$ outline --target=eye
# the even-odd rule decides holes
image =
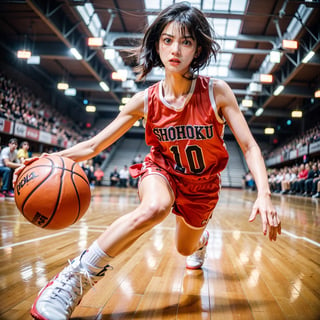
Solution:
[[[171,38],[167,37],[163,37],[162,40],[163,43],[166,44],[170,44],[171,42]]]
[[[192,41],[188,40],[189,39],[184,39],[182,43],[183,45],[187,46],[191,46],[192,45]]]

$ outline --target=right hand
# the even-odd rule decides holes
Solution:
[[[46,156],[49,154],[44,154],[39,157],[34,157],[26,159],[24,161],[22,165],[16,169],[15,170],[13,175],[13,179],[12,184],[13,182],[13,187],[15,187],[16,182],[20,174],[21,174],[25,167],[36,161],[41,158]]]

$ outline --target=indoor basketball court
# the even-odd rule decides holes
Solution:
[[[58,273],[63,274],[65,282],[55,280],[55,295],[49,290],[55,308],[49,309],[44,293],[45,310],[34,308],[39,319],[49,310],[66,309],[66,296],[75,306],[84,289],[83,279],[92,286],[75,309],[70,318],[74,320],[240,320],[320,320],[320,184],[280,183],[275,177],[286,170],[298,170],[299,166],[320,166],[320,33],[319,28],[320,4],[319,0],[189,0],[189,4],[199,9],[205,16],[201,23],[192,25],[190,36],[167,24],[158,41],[148,38],[164,66],[152,65],[142,81],[137,81],[137,67],[144,57],[131,55],[143,39],[146,26],[155,26],[156,17],[166,7],[181,1],[171,0],[4,0],[0,2],[0,297],[0,320],[32,320],[30,310],[40,291]],[[117,220],[139,206],[137,178],[130,178],[125,171],[133,164],[140,164],[149,152],[145,132],[155,145],[167,148],[166,157],[175,162],[167,171],[178,179],[189,178],[196,190],[201,179],[211,182],[211,198],[203,191],[204,199],[200,206],[190,192],[183,200],[202,209],[219,193],[218,183],[222,186],[219,200],[207,228],[210,235],[202,268],[192,270],[186,267],[186,258],[178,253],[175,244],[176,217],[172,212],[159,224],[142,235],[129,249],[112,259],[104,277],[95,286],[93,282],[100,274],[103,255],[97,264],[80,264],[79,260],[93,252],[92,243],[116,220],[134,230],[126,243],[121,231],[113,233],[113,250],[121,250],[145,228],[131,224],[133,215]],[[247,221],[257,197],[256,185],[234,134],[240,142],[257,176],[264,159],[267,169],[272,202],[281,220],[282,234],[273,242],[263,233],[260,215],[252,222]],[[97,142],[78,151],[75,160],[87,159],[85,153],[122,132],[127,132],[113,143],[91,159],[78,163],[50,155],[93,138],[119,115],[125,124],[118,123]],[[14,149],[28,145],[27,157],[48,155],[28,165],[13,186],[4,178],[5,162],[2,153],[11,143],[14,137]],[[160,185],[156,206],[147,207],[155,219],[173,204],[170,192],[155,177],[146,193]],[[175,118],[185,107],[188,113],[173,125],[168,114],[157,125],[149,117],[147,105],[169,108]],[[201,233],[186,227],[179,236],[190,235],[187,250],[197,241]],[[267,183],[259,182],[262,187],[260,208],[270,208]],[[156,103],[144,97],[144,105],[136,94],[150,88],[158,95]],[[213,38],[202,32],[204,20],[215,30]],[[262,152],[263,161],[244,123],[241,112]],[[211,169],[224,167],[227,160],[226,146],[230,158],[220,178]],[[162,174],[165,170],[158,162],[158,167],[148,167],[145,171]],[[232,89],[224,105],[226,91],[218,88],[223,82]],[[217,53],[216,61],[201,57],[204,50],[211,54]],[[147,228],[155,222],[140,207],[142,220],[149,217]],[[72,272],[61,272],[67,266],[72,268],[79,262]],[[181,149],[189,171],[181,163]],[[205,241],[199,241],[197,252],[202,250]],[[207,215],[196,222],[207,223]],[[204,36],[200,47],[197,35]],[[161,194],[169,196],[162,203]],[[128,112],[124,106],[131,100]]]
[[[282,220],[282,234],[275,242],[271,242],[262,233],[260,219],[249,224],[248,219],[256,194],[247,190],[223,189],[219,203],[208,228],[210,235],[206,261],[202,269],[193,271],[185,269],[185,258],[177,253],[174,244],[175,219],[172,214],[162,223],[141,237],[132,247],[112,261],[113,270],[107,271],[106,275],[84,298],[73,314],[71,319],[261,319],[319,319],[320,311],[319,306],[320,260],[319,201],[295,196],[273,196],[274,204]],[[92,200],[88,211],[79,222],[65,229],[55,231],[42,229],[31,224],[19,213],[13,201],[0,201],[1,243],[0,251],[1,263],[1,305],[0,318],[8,320],[30,319],[29,310],[40,289],[65,266],[67,260],[81,253],[112,221],[136,207],[138,203],[137,190],[112,187],[96,187],[92,192]]]

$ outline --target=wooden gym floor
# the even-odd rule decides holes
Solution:
[[[72,319],[209,319],[293,319],[320,320],[320,200],[301,197],[274,195],[273,200],[282,220],[283,233],[276,242],[271,242],[262,234],[260,219],[252,223],[247,222],[255,196],[254,192],[241,190],[223,189],[213,218],[208,225],[210,236],[206,261],[202,270],[192,271],[185,270],[185,259],[176,252],[173,241],[175,222],[172,214],[161,224],[141,237],[134,245],[112,261],[113,269],[86,295],[74,313]],[[134,208],[138,202],[136,189],[123,189],[107,187],[96,187],[92,192],[92,202],[88,211],[81,221],[69,228],[57,231],[44,230],[30,224],[18,213],[13,199],[0,201],[0,226],[1,230],[0,253],[0,320],[30,319],[29,310],[39,290],[58,272],[66,265],[67,261],[82,252],[114,219]]]

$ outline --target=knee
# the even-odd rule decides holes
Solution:
[[[151,203],[146,206],[147,205],[141,205],[137,213],[134,217],[133,222],[135,230],[136,229],[143,229],[147,228],[148,229],[155,225],[156,225],[163,221],[169,213],[171,209],[171,207],[164,204],[161,204]]]

